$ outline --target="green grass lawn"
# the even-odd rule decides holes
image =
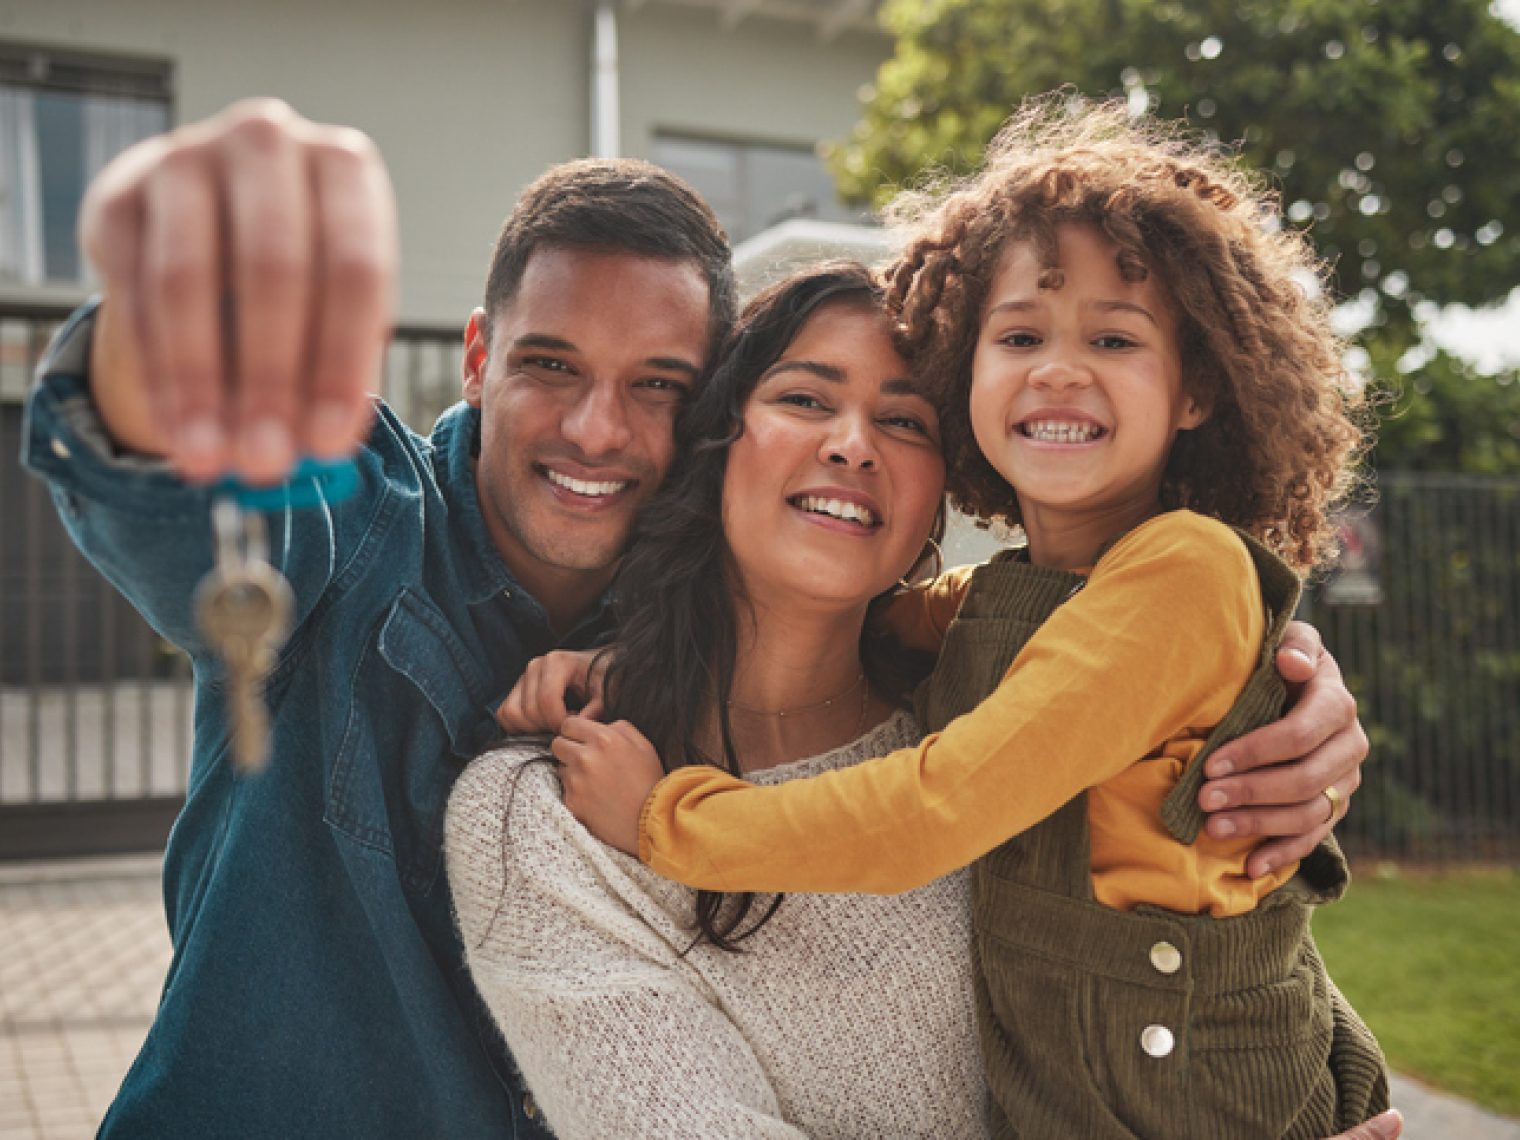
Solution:
[[[1316,913],[1313,932],[1333,977],[1379,1038],[1391,1068],[1506,1115],[1520,1116],[1520,874],[1512,869],[1463,870],[1443,873],[1362,867],[1345,899]]]

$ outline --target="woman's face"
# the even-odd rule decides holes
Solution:
[[[779,604],[835,603],[847,607],[862,606],[908,571],[921,552],[943,497],[944,470],[937,413],[910,377],[909,368],[893,346],[885,319],[872,309],[844,302],[824,306],[810,317],[784,353],[762,376],[744,408],[744,431],[729,452],[723,497],[723,527],[742,589],[753,602],[774,596]]]

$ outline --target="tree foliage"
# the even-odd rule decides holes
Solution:
[[[1469,363],[1449,353],[1415,349],[1420,363],[1402,368],[1382,330],[1369,330],[1364,340],[1370,355],[1379,425],[1372,460],[1380,468],[1419,471],[1461,472],[1488,475],[1520,474],[1520,375],[1513,371],[1494,376],[1479,375]]]
[[[1280,194],[1288,222],[1304,227],[1335,269],[1334,284],[1341,297],[1359,299],[1371,322],[1362,336],[1389,407],[1409,422],[1386,429],[1381,462],[1435,467],[1480,456],[1482,469],[1520,471],[1520,385],[1477,376],[1461,361],[1430,349],[1414,313],[1431,302],[1479,305],[1502,300],[1520,279],[1520,32],[1492,13],[1488,0],[982,0],[886,0],[882,18],[898,40],[894,56],[883,64],[854,135],[830,154],[841,190],[849,199],[880,204],[928,168],[969,171],[1006,115],[1024,96],[1064,87],[1091,96],[1124,96],[1136,110],[1182,119],[1239,148],[1243,161],[1266,172]],[[1453,426],[1448,413],[1474,411],[1483,421]]]

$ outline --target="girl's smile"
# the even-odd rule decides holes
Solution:
[[[1065,447],[1092,443],[1108,435],[1108,428],[1083,412],[1059,408],[1039,410],[1030,414],[1015,425],[1015,430],[1034,445],[1044,444]]]

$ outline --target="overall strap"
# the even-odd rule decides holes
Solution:
[[[1204,779],[1204,761],[1218,747],[1256,728],[1274,721],[1281,715],[1286,699],[1286,688],[1275,666],[1275,652],[1288,622],[1292,619],[1301,591],[1301,582],[1293,569],[1253,537],[1239,530],[1235,531],[1250,552],[1259,580],[1266,613],[1266,629],[1256,665],[1239,698],[1210,734],[1201,752],[1184,772],[1162,807],[1162,819],[1173,837],[1184,843],[1194,842],[1206,817],[1197,804],[1197,796]]]
[[[1178,783],[1163,803],[1160,817],[1170,833],[1181,842],[1191,843],[1197,838],[1206,817],[1197,803],[1207,757],[1221,745],[1282,716],[1287,691],[1276,666],[1275,655],[1282,636],[1298,605],[1302,584],[1297,574],[1281,559],[1252,536],[1236,530],[1253,558],[1266,611],[1266,630],[1257,664],[1238,700],[1210,734],[1203,749],[1183,773]],[[1334,837],[1330,835],[1300,862],[1298,875],[1281,889],[1282,893],[1316,903],[1332,901],[1342,896],[1349,882],[1349,869]]]
[[[1085,577],[1074,572],[1031,565],[1023,559],[1023,550],[1002,551],[974,571],[957,615],[948,627],[938,665],[932,675],[918,688],[915,699],[917,718],[928,732],[940,731],[955,718],[971,710],[993,692],[1020,651],[1056,608],[1085,584]]]
[[[921,724],[935,732],[985,699],[1002,680],[1013,660],[1052,613],[1086,584],[1086,577],[1074,572],[1030,565],[1019,551],[1007,551],[975,571],[956,619],[950,624],[937,670],[919,691],[918,709]],[[1086,794],[1077,796],[1050,817],[986,855],[973,866],[973,911],[979,927],[985,929],[992,919],[983,902],[991,877],[1033,884],[1077,898],[1092,898],[1088,859],[1072,856],[1087,849]],[[1004,794],[1016,798],[1021,789],[1009,786]]]

